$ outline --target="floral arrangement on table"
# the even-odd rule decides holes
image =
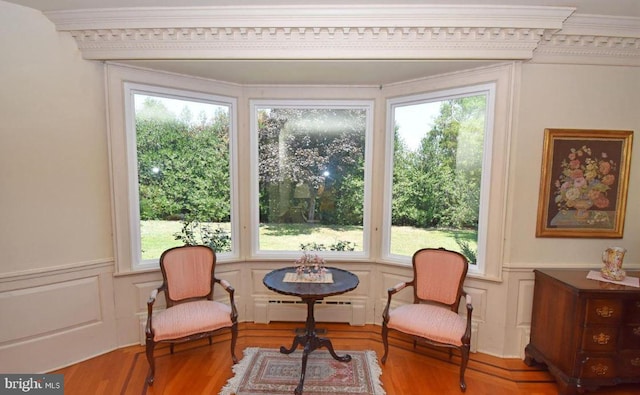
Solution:
[[[598,209],[606,209],[611,203],[607,194],[616,179],[614,173],[616,165],[613,161],[608,159],[607,153],[602,152],[600,158],[593,158],[591,148],[584,145],[580,148],[571,148],[569,154],[561,163],[562,171],[559,177],[555,182],[556,191],[555,201],[559,210],[576,209],[576,218],[589,218],[589,210],[593,205]]]
[[[298,277],[302,278],[302,277],[310,279],[322,279],[327,272],[327,270],[325,267],[325,260],[318,255],[307,251],[304,251],[302,256],[295,261],[295,266]]]

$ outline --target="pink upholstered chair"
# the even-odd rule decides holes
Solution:
[[[148,315],[146,326],[146,353],[149,364],[147,383],[153,385],[155,372],[154,349],[156,344],[160,342],[170,343],[170,350],[173,354],[174,344],[208,337],[211,345],[213,334],[221,329],[230,328],[232,337],[231,342],[231,355],[233,362],[237,363],[235,352],[235,346],[237,339],[237,312],[234,300],[234,289],[227,281],[216,278],[214,274],[216,256],[213,250],[205,246],[183,246],[168,249],[161,255],[160,264],[163,277],[163,284],[153,291],[147,303]],[[219,284],[229,295],[229,304],[213,301],[214,285]],[[159,292],[164,292],[167,307],[164,311],[153,313],[153,305]]]
[[[459,384],[462,391],[466,390],[464,375],[468,363],[470,347],[472,307],[471,300],[462,287],[468,268],[468,260],[460,253],[443,249],[424,248],[413,254],[414,279],[408,282],[402,282],[388,289],[388,299],[383,315],[382,337],[384,346],[384,354],[381,360],[384,365],[388,354],[388,333],[390,328],[414,336],[414,349],[418,339],[430,345],[449,348],[449,357],[451,358],[453,348],[460,350],[461,355],[460,378]],[[392,296],[408,286],[413,286],[414,299],[412,304],[404,304],[390,310]],[[458,308],[462,296],[466,297],[466,319],[458,314]]]

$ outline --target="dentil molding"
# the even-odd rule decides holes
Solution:
[[[148,8],[57,11],[45,13],[59,31],[68,32],[74,37],[84,58],[100,60],[131,59],[503,59],[562,62],[575,62],[578,57],[589,63],[640,65],[640,21],[636,18],[619,18],[573,15],[574,7],[554,7],[403,5],[383,5],[375,6],[335,5],[331,6],[272,6],[169,8]]]
[[[615,65],[625,65],[640,66],[640,18],[628,18],[586,15],[574,15],[567,20],[561,30],[545,38],[536,50],[533,60],[537,62],[574,63],[580,63],[587,62],[592,64]]]

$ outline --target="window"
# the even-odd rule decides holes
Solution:
[[[493,281],[501,281],[507,225],[507,189],[513,96],[519,70],[512,63],[377,88],[331,88],[329,95],[351,99],[264,99],[273,93],[262,86],[258,91],[212,81],[107,64],[109,143],[112,187],[115,259],[118,273],[157,268],[157,258],[164,249],[195,237],[195,242],[215,242],[220,262],[251,261],[290,261],[299,257],[301,249],[318,250],[327,259],[407,265],[414,250],[426,246],[440,247],[443,233],[450,249],[469,250],[477,257],[468,274]],[[438,206],[425,197],[425,186],[447,184],[451,187],[430,192]],[[374,102],[387,99],[385,114],[374,117]],[[239,112],[248,118],[239,132],[237,102],[249,104]],[[238,162],[238,147],[249,156]],[[373,158],[373,143],[382,154]],[[314,92],[300,89],[299,96]],[[241,222],[244,239],[239,239]],[[327,97],[323,90],[316,97]]]
[[[234,248],[233,204],[232,163],[233,120],[234,102],[230,99],[216,96],[144,85],[125,83],[125,93],[127,136],[127,155],[129,166],[130,233],[132,237],[132,259],[135,267],[155,266],[161,253],[168,248],[186,243],[211,245],[219,256],[232,253]]]
[[[369,143],[372,126],[370,102],[301,101],[253,101],[251,105],[253,177],[253,254],[279,256],[303,250],[326,251],[325,255],[364,256],[368,251],[368,205]]]
[[[490,164],[489,159],[491,150],[495,88],[493,83],[393,99],[388,101],[388,150],[390,159],[387,178],[385,225],[385,255],[392,260],[405,261],[420,247],[443,247],[463,253],[475,267],[483,265],[486,235],[480,230],[485,229],[488,209],[486,204],[490,183]]]

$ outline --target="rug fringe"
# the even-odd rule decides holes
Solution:
[[[218,395],[235,395],[246,370],[249,365],[254,355],[255,356],[259,349],[258,347],[247,347],[243,353],[244,355],[240,362],[232,366],[232,370],[234,374],[234,376],[228,380],[227,384],[222,388]]]
[[[378,363],[377,355],[375,351],[371,350],[366,350],[365,354],[367,358],[370,371],[370,376],[374,381],[373,385],[374,389],[374,395],[386,395],[386,391],[383,389],[381,379],[380,379],[382,372],[381,366]]]

